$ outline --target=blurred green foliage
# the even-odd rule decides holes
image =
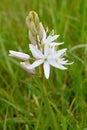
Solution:
[[[87,13],[87,0],[72,0],[74,1],[66,0],[13,0],[15,1],[9,0],[4,0],[0,2],[0,130],[51,130],[51,124],[49,124],[49,120],[43,100],[41,88],[41,83],[38,76],[31,75],[27,74],[24,70],[21,69],[19,65],[18,60],[8,57],[8,51],[10,50],[23,51],[30,54],[28,47],[29,42],[28,37],[28,31],[25,22],[26,16],[28,15],[29,11],[33,10],[37,12],[45,28],[48,27],[50,32],[53,28],[55,31],[55,33],[60,34],[59,41],[64,41],[65,44],[60,47],[64,47],[68,48],[67,56],[71,61],[75,61],[73,65],[69,66],[67,71],[63,71],[51,68],[51,75],[49,80],[46,80],[47,87],[49,98],[50,103],[55,113],[56,117],[58,121],[58,126],[59,126],[58,130],[83,130],[87,129]]]

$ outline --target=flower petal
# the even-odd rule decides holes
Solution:
[[[49,35],[46,40],[46,43],[50,43],[55,40],[59,37],[59,35],[55,35],[53,36]]]
[[[42,52],[36,48],[37,47],[31,44],[29,44],[29,47],[31,51],[33,56],[37,59],[44,57],[43,56]]]
[[[71,65],[75,62],[69,62],[71,63],[66,63],[66,65]]]
[[[12,56],[22,60],[29,60],[30,56],[29,55],[24,53],[11,50],[8,52],[10,53],[9,56]]]
[[[47,57],[50,52],[50,49],[48,45],[46,43],[44,46],[44,56]]]
[[[56,46],[61,45],[65,42],[59,42],[61,43],[57,42],[59,43],[55,42],[52,42],[48,45],[52,46]]]
[[[40,27],[39,38],[41,41],[43,38],[43,42],[46,38],[46,33],[44,28],[42,24],[43,23],[40,23]]]
[[[68,62],[68,60],[64,60],[64,58],[58,58],[58,62],[61,64],[65,64],[65,66]]]
[[[34,74],[35,72],[35,70],[33,69],[29,69],[27,68],[31,65],[28,63],[24,62],[20,62],[21,67],[26,71],[29,73]]]
[[[49,66],[48,62],[44,62],[44,66],[43,64],[44,69],[44,73],[46,78],[48,79],[50,74],[50,64]]]
[[[55,61],[55,60],[51,60],[49,61],[50,65],[55,66],[53,67],[58,68],[62,70],[68,69],[61,64],[61,63]]]
[[[57,52],[57,56],[59,57],[65,53],[67,49],[68,48],[63,48],[65,49],[62,49],[58,51]]]
[[[32,69],[38,66],[43,63],[43,62],[42,58],[41,60],[37,60],[30,65],[29,64],[28,69]]]

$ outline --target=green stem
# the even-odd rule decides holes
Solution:
[[[42,79],[42,83],[43,83],[42,87],[43,91],[44,101],[46,105],[47,109],[49,113],[48,113],[50,117],[51,123],[52,124],[54,125],[52,125],[53,129],[54,130],[58,130],[57,122],[53,111],[51,107],[49,102],[48,95],[45,84],[44,79],[43,77]]]

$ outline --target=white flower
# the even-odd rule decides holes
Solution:
[[[46,39],[46,32],[42,24],[40,22],[40,30],[38,38],[39,36],[39,40],[42,40],[43,44],[48,44],[48,46],[57,46],[63,44],[63,42],[59,42],[61,43],[57,42],[52,42],[54,41],[60,36],[58,35],[53,35],[55,36],[49,35]]]
[[[50,65],[51,65],[62,70],[68,69],[62,65],[67,64],[68,61],[64,61],[64,59],[60,57],[66,52],[66,49],[63,49],[56,52],[57,51],[53,50],[51,52],[51,50],[46,43],[46,45],[44,45],[44,53],[43,53],[33,45],[31,43],[29,46],[33,56],[36,60],[35,62],[27,67],[27,69],[33,69],[38,66],[42,64],[43,62],[43,67],[45,76],[48,80],[50,73]]]
[[[29,60],[30,56],[29,55],[22,52],[19,52],[11,50],[8,52],[10,53],[9,56],[15,57],[22,60]]]
[[[26,62],[20,62],[20,66],[24,69],[29,73],[30,73],[34,74],[35,72],[35,68],[40,65],[43,64],[43,68],[45,77],[48,79],[50,74],[50,66],[52,66],[59,69],[63,70],[68,69],[63,65],[69,65],[73,63],[68,63],[68,60],[64,60],[66,59],[64,58],[63,57],[66,51],[66,47],[65,49],[62,49],[58,51],[57,50],[56,46],[58,46],[64,43],[62,42],[55,42],[55,40],[60,36],[58,35],[52,35],[55,33],[53,32],[52,31],[48,37],[46,36],[46,32],[41,22],[39,22],[39,19],[37,14],[33,11],[28,14],[30,15],[26,17],[26,23],[28,27],[29,31],[28,29],[28,36],[31,43],[30,45],[29,43],[29,47],[32,54],[34,58],[33,59],[34,61],[31,65],[29,61],[30,60],[31,60],[30,56],[29,55],[22,52],[19,52],[11,50],[9,52],[9,56],[12,56],[17,58],[21,60],[23,60]]]
[[[49,35],[50,36],[46,37],[46,32],[42,24],[43,23],[39,23],[39,33],[37,35],[37,40],[36,37],[32,35],[31,31],[28,32],[28,34],[31,44],[36,45],[41,45],[41,44],[45,45],[46,44],[50,47],[57,46],[63,44],[63,42],[53,42],[60,36],[58,35],[53,35],[55,36]]]

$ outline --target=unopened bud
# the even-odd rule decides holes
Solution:
[[[32,11],[30,11],[28,16],[26,18],[26,23],[29,29],[31,28],[31,25],[33,21],[35,27],[34,28],[38,29],[39,27],[39,18],[36,12]]]
[[[29,39],[31,43],[31,44],[36,45],[37,43],[37,37],[32,35],[31,31],[28,32]]]

